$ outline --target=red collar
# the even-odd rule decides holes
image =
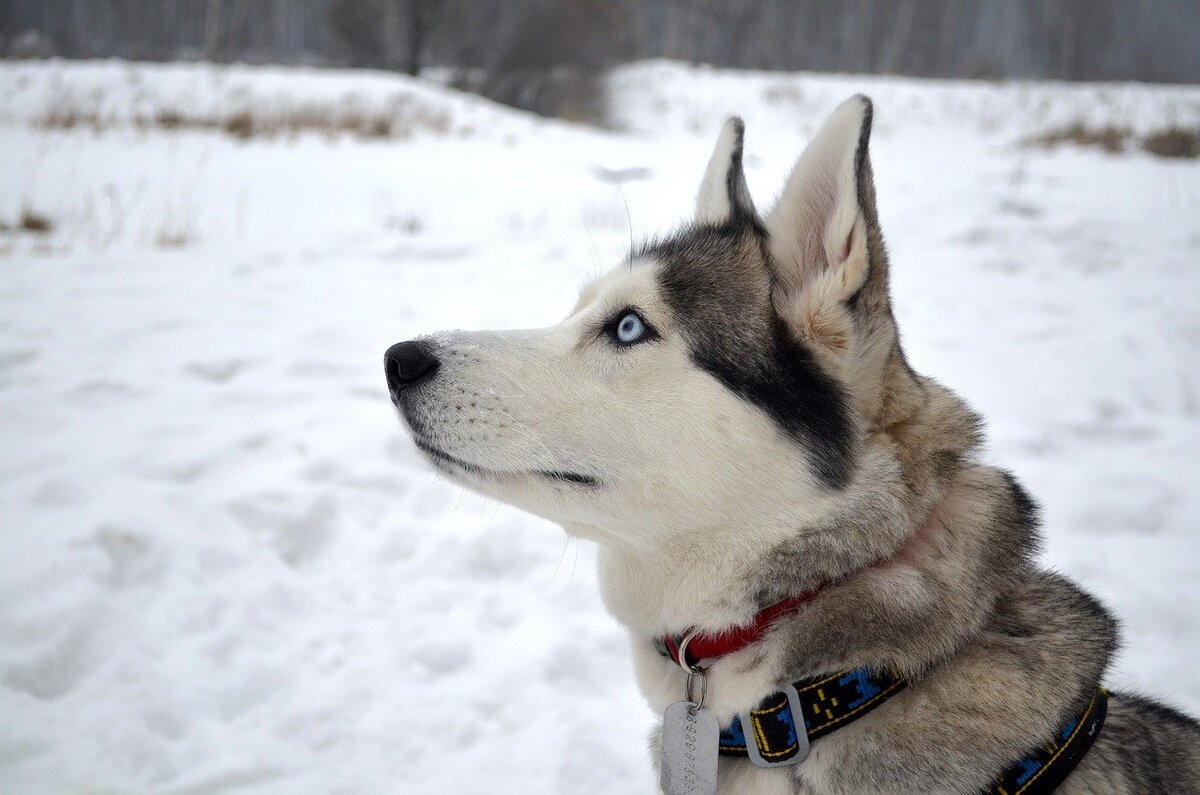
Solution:
[[[667,635],[654,639],[659,653],[685,668],[695,668],[701,660],[719,657],[738,651],[758,641],[767,631],[776,619],[809,603],[829,587],[842,582],[845,578],[821,583],[815,588],[799,595],[770,605],[756,614],[750,623],[727,629],[715,634],[698,632],[693,628],[678,636]],[[680,653],[681,647],[684,653],[682,662]]]
[[[858,574],[913,555],[915,549],[924,544],[933,543],[930,539],[937,526],[937,512],[934,508],[916,531],[909,536],[895,553],[836,579],[824,582],[812,589],[799,595],[773,604],[763,609],[746,625],[733,627],[717,633],[697,632],[694,627],[677,636],[668,634],[654,639],[655,645],[661,655],[689,670],[694,670],[701,660],[715,658],[738,651],[758,641],[770,628],[776,619],[809,603],[830,587],[837,585]],[[681,647],[684,653],[682,662],[680,652]]]
[[[733,627],[717,633],[697,632],[693,626],[680,635],[665,635],[654,639],[655,645],[660,654],[688,670],[695,670],[701,660],[715,658],[736,652],[758,641],[770,628],[776,619],[813,601],[827,589],[844,582],[857,574],[882,566],[905,556],[913,545],[926,539],[934,526],[933,513],[917,532],[913,533],[895,553],[836,579],[824,582],[810,590],[764,608],[746,625]],[[681,647],[685,653],[682,662],[680,652]]]

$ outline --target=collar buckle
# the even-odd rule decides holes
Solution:
[[[739,714],[739,719],[745,735],[747,755],[755,766],[763,768],[785,767],[798,764],[809,756],[810,742],[798,692],[794,685],[789,685],[779,691],[786,695],[786,702],[777,710],[751,711]]]

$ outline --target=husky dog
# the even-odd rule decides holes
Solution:
[[[742,173],[742,121],[726,122],[701,184],[695,221],[674,235],[648,244],[583,290],[575,309],[559,325],[539,330],[442,334],[394,345],[384,359],[392,398],[428,461],[451,481],[551,520],[599,546],[600,581],[606,606],[631,634],[639,686],[655,710],[687,700],[689,716],[707,714],[722,731],[719,764],[711,735],[693,744],[717,768],[710,783],[701,769],[668,790],[743,793],[1028,793],[1053,790],[1069,793],[1200,793],[1200,724],[1149,699],[1099,688],[1117,644],[1117,622],[1097,601],[1064,577],[1038,566],[1038,509],[1010,473],[978,462],[982,421],[956,394],[911,369],[902,350],[889,300],[887,257],[878,221],[868,146],[873,106],[856,96],[838,108],[802,154],[773,210],[757,213]],[[782,741],[761,717],[779,694],[792,722]],[[822,736],[815,722],[828,707],[843,723]],[[765,759],[773,745],[786,745],[792,764],[776,766]],[[683,646],[705,641],[709,657],[697,660]],[[841,687],[844,702],[879,701],[859,710],[823,691]],[[673,741],[656,733],[650,745],[657,756]],[[737,739],[741,754],[725,754]]]

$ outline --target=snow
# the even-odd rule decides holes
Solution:
[[[1126,646],[1111,679],[1200,712],[1200,491],[1200,162],[1077,148],[1031,149],[1019,141],[1073,121],[1150,129],[1200,121],[1200,88],[1121,85],[995,84],[732,72],[652,61],[623,69],[612,78],[615,133],[541,120],[433,85],[384,74],[268,68],[49,62],[0,64],[0,514],[0,787],[14,793],[652,792],[644,739],[654,720],[635,690],[624,635],[597,598],[592,549],[543,522],[441,483],[419,459],[389,406],[379,362],[387,345],[433,329],[538,326],[565,316],[581,283],[619,259],[634,238],[667,231],[686,216],[722,117],[736,111],[748,120],[748,182],[760,206],[768,205],[807,136],[841,98],[862,90],[877,100],[873,154],[882,219],[892,253],[896,310],[912,364],[960,391],[991,421],[988,459],[1015,471],[1045,508],[1047,562],[1083,583],[1123,617]],[[221,131],[240,113],[259,125],[248,139]],[[28,212],[51,221],[45,235],[15,228]],[[387,120],[388,138],[357,118]]]

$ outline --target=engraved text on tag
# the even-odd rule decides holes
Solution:
[[[687,701],[680,701],[669,706],[664,713],[662,739],[663,757],[660,784],[665,795],[715,795],[716,789],[719,735],[720,730],[714,714]]]

